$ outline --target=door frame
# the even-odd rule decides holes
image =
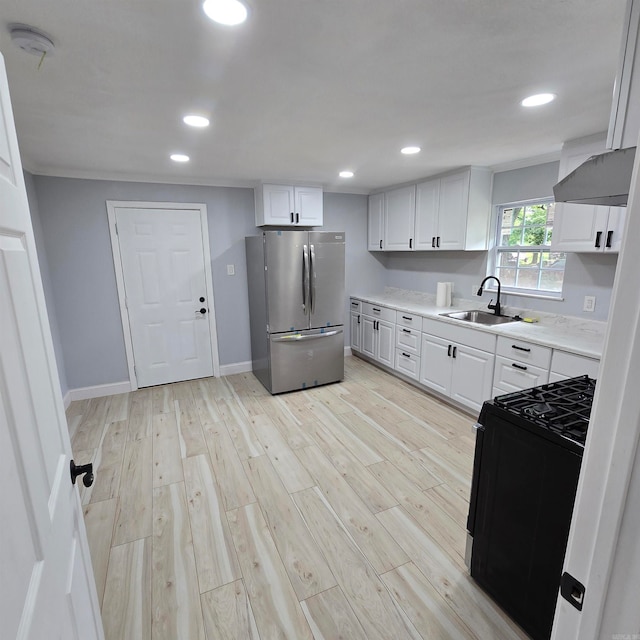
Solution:
[[[123,269],[116,225],[116,209],[137,209],[196,210],[200,215],[202,243],[205,262],[205,285],[209,311],[207,317],[211,339],[211,353],[214,377],[220,377],[220,370],[215,309],[212,279],[211,256],[208,227],[207,206],[203,203],[181,203],[137,201],[120,201],[108,200],[106,203],[111,244],[116,278],[117,289],[129,376],[132,391],[137,390],[138,386],[129,318],[125,300],[125,290]]]

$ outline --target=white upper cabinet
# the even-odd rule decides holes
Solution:
[[[384,231],[383,248],[388,251],[413,251],[416,188],[414,184],[410,186],[396,189],[384,193]]]
[[[323,190],[318,187],[305,187],[265,184],[255,189],[256,226],[272,225],[277,226],[323,226]]]
[[[380,193],[369,196],[368,207],[368,251],[383,251],[384,221],[384,194]]]
[[[487,250],[491,211],[490,195],[491,189],[491,170],[484,168],[472,167],[466,170],[425,181],[416,185],[395,189],[369,197],[369,250],[379,250],[380,245],[376,230],[377,216],[380,206],[380,196],[384,196],[384,219],[382,247],[389,251]],[[373,241],[378,239],[378,245],[374,248]]]
[[[551,248],[556,251],[579,252],[618,252],[621,244],[626,212],[626,208],[567,203],[556,203]],[[559,179],[563,178],[592,156],[606,151],[604,136],[586,140],[566,142],[563,148],[560,161]]]

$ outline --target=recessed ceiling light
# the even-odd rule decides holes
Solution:
[[[206,15],[212,20],[220,24],[231,26],[243,23],[247,17],[247,9],[245,5],[237,0],[206,0],[203,4],[203,9]]]
[[[401,149],[401,153],[406,155],[410,155],[419,153],[421,150],[421,148],[417,146],[408,146]]]
[[[353,171],[345,170],[346,171],[341,171],[339,172],[339,176],[342,178],[350,178],[354,177],[354,173]]]
[[[170,159],[174,161],[175,162],[182,163],[187,162],[190,160],[189,156],[182,154],[175,153],[170,156]]]
[[[542,93],[540,94],[532,95],[522,100],[521,105],[527,107],[540,106],[548,103],[552,101],[556,98],[556,95],[551,93]]]
[[[189,126],[201,128],[209,126],[210,123],[208,118],[198,115],[187,115],[183,117],[183,122]]]

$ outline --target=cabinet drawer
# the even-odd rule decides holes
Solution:
[[[460,326],[429,318],[423,318],[422,327],[422,331],[424,332],[455,343],[464,344],[468,346],[493,353],[495,352],[496,342],[496,335],[481,330]]]
[[[408,328],[400,326],[396,326],[396,347],[400,349],[416,355],[420,355],[421,332],[418,330]]]
[[[398,348],[396,350],[395,369],[405,375],[416,380],[419,380],[420,366],[420,357],[405,350]]]
[[[517,340],[502,336],[498,337],[496,353],[498,355],[524,364],[528,364],[548,370],[551,362],[551,348],[526,342],[521,340]],[[545,379],[541,384],[547,383]]]
[[[547,383],[549,374],[548,369],[539,367],[526,363],[518,362],[513,359],[500,356],[496,356],[494,375],[494,388],[493,395],[499,395],[533,387]]]
[[[378,319],[385,320],[395,324],[396,318],[396,311],[380,305],[370,304],[372,303],[362,302],[362,313]]]
[[[422,325],[422,317],[415,314],[402,311],[396,311],[396,324],[409,328],[416,329],[417,331],[421,331]]]
[[[554,350],[551,362],[551,372],[561,377],[555,379],[561,379],[585,375],[597,379],[600,361],[596,359],[591,358],[557,350]]]
[[[354,298],[350,298],[350,308],[352,312],[360,313],[361,311],[362,304],[360,300]]]

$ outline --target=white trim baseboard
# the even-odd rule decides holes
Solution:
[[[248,372],[252,371],[252,361],[246,361],[225,365],[220,365],[220,376],[222,377],[235,374]]]
[[[79,388],[69,390],[65,396],[65,407],[66,405],[66,398],[69,397],[69,401],[81,400],[100,397],[125,393],[132,391],[132,384],[128,381],[121,381],[123,382],[105,384]]]
[[[71,399],[70,391],[67,391],[63,396],[63,403],[65,411],[67,410],[72,400]]]
[[[347,357],[352,355],[352,351],[350,346],[345,346],[344,349],[344,356]]]

